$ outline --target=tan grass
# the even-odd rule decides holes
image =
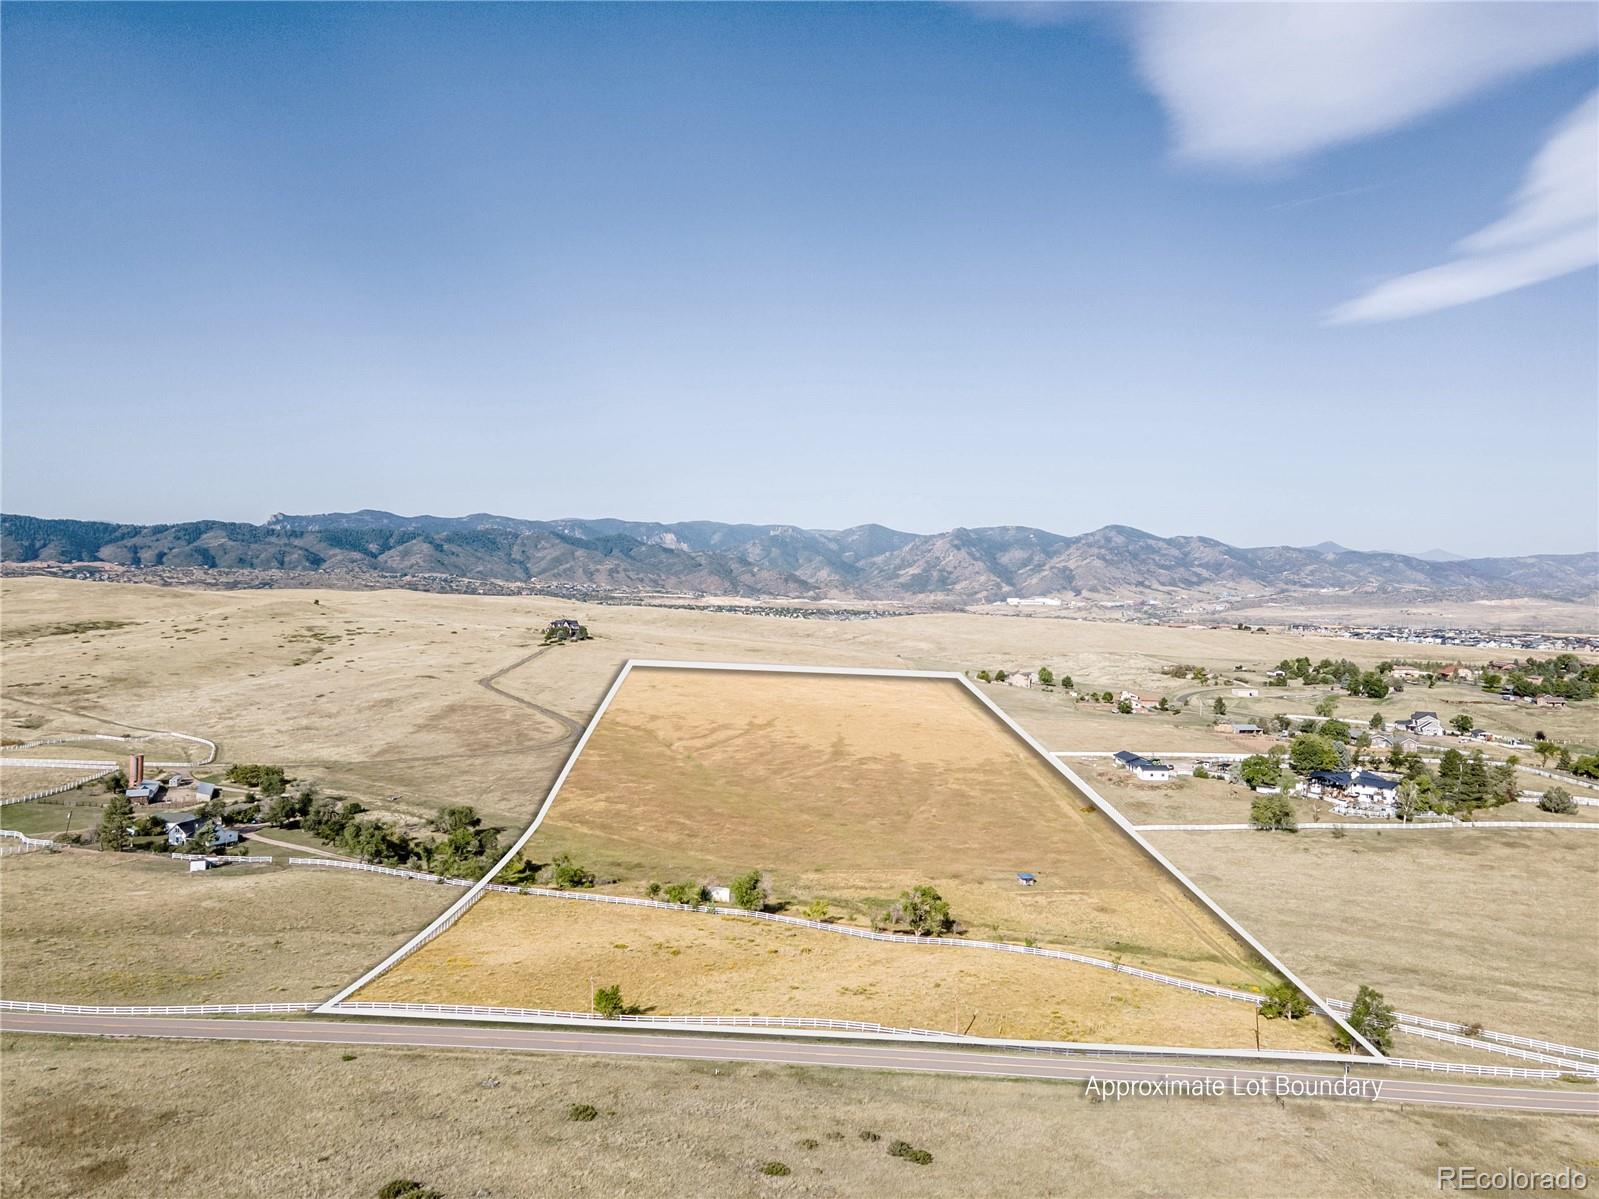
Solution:
[[[452,1196],[832,1196],[1155,1195],[1435,1195],[1438,1166],[1465,1163],[1539,1171],[1598,1159],[1591,1119],[1363,1103],[1161,1100],[1090,1104],[1079,1085],[844,1070],[354,1046],[349,1062],[340,1046],[101,1041],[7,1035],[0,1044],[6,1086],[0,1089],[0,1172],[7,1194],[62,1197],[372,1196],[393,1177],[415,1178]],[[920,1167],[885,1153],[896,1138],[932,1150],[933,1163]],[[595,1105],[600,1118],[581,1124],[564,1118],[575,1102]],[[791,1166],[789,1178],[763,1178],[759,1166],[774,1159]]]
[[[592,985],[620,985],[625,1000],[652,1015],[749,1015],[829,1018],[997,1037],[1254,1049],[1257,1028],[1264,1048],[1329,1051],[1333,1029],[1326,1019],[1257,1021],[1253,1005],[1204,996],[1074,963],[983,950],[888,944],[751,920],[550,898],[488,893],[452,929],[358,992],[357,1000],[480,1004],[574,1011],[590,1011]]]

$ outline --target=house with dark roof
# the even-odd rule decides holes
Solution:
[[[1123,768],[1128,770],[1142,781],[1172,781],[1175,777],[1175,770],[1172,766],[1156,762],[1126,750],[1113,754],[1114,759]]]
[[[1331,800],[1338,814],[1377,818],[1395,815],[1398,782],[1367,771],[1313,771],[1297,790],[1309,797]]]
[[[1444,726],[1437,713],[1432,711],[1415,711],[1409,720],[1401,723],[1411,732],[1419,736],[1442,736],[1444,732]]]

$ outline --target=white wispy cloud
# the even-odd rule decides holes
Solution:
[[[1157,3],[1133,9],[1130,29],[1139,73],[1167,110],[1180,158],[1221,165],[1254,166],[1278,163],[1398,127],[1515,75],[1587,52],[1599,43],[1599,22],[1587,3],[1310,3]]]
[[[1597,91],[1563,120],[1535,156],[1504,217],[1457,242],[1452,261],[1387,280],[1330,313],[1328,322],[1336,324],[1390,320],[1418,315],[1479,300],[1552,279],[1599,263],[1599,95]]]

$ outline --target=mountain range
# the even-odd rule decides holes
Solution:
[[[103,563],[145,567],[429,575],[622,591],[646,590],[760,597],[827,598],[947,603],[987,603],[1011,596],[1081,598],[1097,601],[1334,593],[1413,599],[1534,598],[1586,601],[1599,595],[1599,553],[1460,559],[1438,553],[1419,556],[1350,550],[1335,544],[1241,548],[1199,536],[1162,537],[1117,524],[1073,536],[1016,525],[914,535],[871,523],[841,530],[710,522],[655,523],[608,519],[527,520],[484,513],[460,517],[408,516],[365,510],[315,515],[274,515],[263,524],[205,521],[150,526],[0,515],[0,558],[11,563]]]

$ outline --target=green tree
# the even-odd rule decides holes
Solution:
[[[1008,676],[1006,671],[1002,669],[994,671],[993,680],[1001,683],[1005,682]]]
[[[1360,677],[1358,687],[1359,692],[1367,698],[1378,700],[1386,698],[1390,692],[1391,688],[1388,682],[1380,672],[1365,672]]]
[[[1214,714],[1219,716],[1227,714],[1227,706],[1223,698],[1217,697],[1214,701],[1212,707]]]
[[[1317,730],[1319,735],[1335,743],[1343,743],[1349,740],[1351,729],[1346,722],[1336,719],[1328,719],[1321,722]]]
[[[1163,695],[1159,699],[1157,706],[1158,710],[1165,712],[1170,711],[1169,698]]]
[[[616,1019],[625,1013],[626,1009],[619,984],[596,988],[594,992],[594,1011],[605,1019]]]
[[[1327,695],[1316,703],[1315,712],[1319,717],[1328,718],[1334,716],[1338,705],[1337,696]]]
[[[1383,717],[1380,712],[1372,715],[1368,723],[1368,728],[1373,731],[1382,731],[1385,727],[1385,722]]]
[[[1297,823],[1294,816],[1292,805],[1287,796],[1282,794],[1257,794],[1252,799],[1250,813],[1251,823],[1256,829],[1293,831],[1297,829]]]
[[[1322,736],[1307,733],[1295,736],[1290,744],[1289,761],[1293,770],[1300,775],[1308,775],[1314,772],[1336,770],[1340,767],[1341,759],[1334,744]]]
[[[1395,802],[1396,814],[1402,822],[1411,822],[1421,807],[1419,789],[1414,780],[1406,779],[1397,789]]]
[[[1547,789],[1540,798],[1537,805],[1540,810],[1551,813],[1562,814],[1569,814],[1575,811],[1577,806],[1570,792],[1560,786],[1552,786]]]
[[[803,913],[806,919],[818,922],[828,922],[830,915],[830,907],[827,901],[823,899],[815,899],[808,904]]]
[[[1585,755],[1572,762],[1566,767],[1573,774],[1580,777],[1599,779],[1599,755]]]
[[[977,680],[986,683],[992,681],[992,677],[989,671],[985,669],[977,671]]]
[[[1058,678],[1058,683],[1060,687],[1068,691],[1072,689],[1074,685],[1072,677],[1068,674],[1063,674]]]
[[[948,904],[933,886],[922,884],[902,892],[891,914],[892,919],[917,935],[939,935],[953,927],[954,922]]]
[[[573,860],[569,854],[563,853],[556,856],[551,864],[551,886],[556,889],[578,889],[592,887],[596,881],[593,873]]]
[[[1454,717],[1450,722],[1452,727],[1460,734],[1466,734],[1471,732],[1474,727],[1474,723],[1473,718],[1468,715],[1461,714]]]
[[[1123,699],[1117,703],[1116,708],[1119,713],[1125,715],[1133,713],[1133,706],[1131,700]]]
[[[1039,666],[1037,673],[1038,680],[1041,685],[1046,687],[1054,685],[1055,679],[1052,671],[1046,666]]]
[[[112,797],[103,809],[97,835],[99,848],[103,851],[120,852],[129,848],[130,840],[128,830],[133,818],[132,805],[125,795],[119,794]]]
[[[1347,1021],[1351,1027],[1384,1054],[1390,1053],[1393,1032],[1396,1022],[1393,1010],[1385,1001],[1382,994],[1369,986],[1362,984],[1359,989]],[[1341,1034],[1340,1039],[1343,1048],[1350,1049],[1349,1038]]]
[[[733,903],[743,909],[751,911],[763,910],[767,901],[767,895],[760,870],[752,870],[735,878],[729,886]]]
[[[1239,765],[1239,774],[1242,781],[1252,789],[1258,787],[1275,785],[1281,768],[1274,759],[1263,755],[1255,754],[1244,759]]]
[[[1266,989],[1265,998],[1260,1007],[1260,1014],[1267,1019],[1285,1018],[1290,1020],[1299,1019],[1309,1014],[1310,1006],[1308,999],[1295,987],[1287,981],[1281,981]]]

